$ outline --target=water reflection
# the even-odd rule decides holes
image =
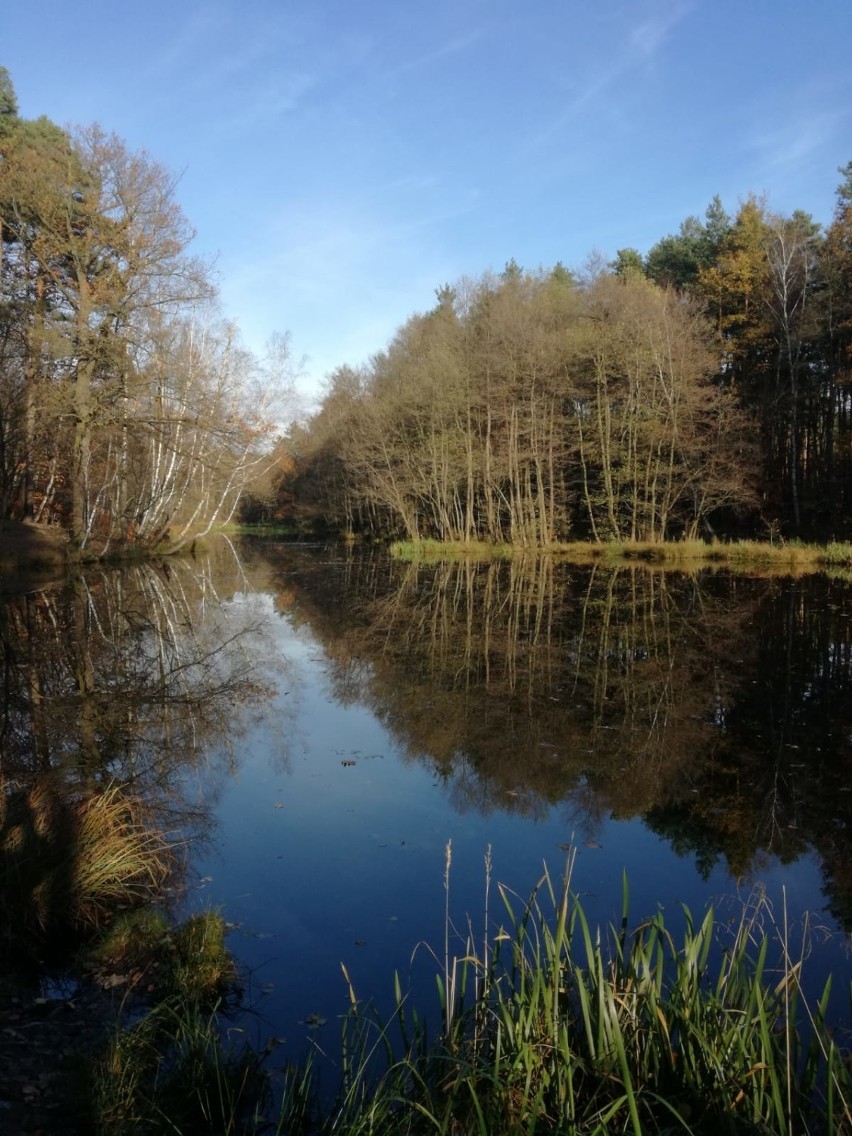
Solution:
[[[852,750],[852,598],[847,581],[820,576],[792,579],[759,579],[704,572],[689,576],[641,567],[581,568],[543,559],[526,563],[391,565],[382,555],[302,555],[280,548],[274,558],[286,581],[294,618],[307,623],[324,645],[335,696],[346,705],[360,700],[386,725],[408,761],[427,762],[446,785],[457,810],[487,812],[498,809],[537,818],[555,805],[590,832],[601,818],[640,818],[682,855],[691,855],[704,878],[720,860],[735,878],[755,874],[773,858],[786,864],[815,849],[820,859],[828,906],[843,926],[852,928]]]
[[[189,799],[186,770],[205,761],[204,794],[208,795],[216,780],[208,766],[213,757],[233,764],[233,747],[249,710],[270,695],[270,672],[260,679],[247,640],[258,632],[259,612],[251,605],[232,602],[247,586],[241,563],[229,546],[223,543],[214,556],[76,573],[62,586],[11,596],[0,607],[0,641],[2,645],[2,702],[0,706],[0,780],[8,786],[46,776],[75,790],[89,791],[110,783],[147,798],[161,821],[186,827],[190,817],[200,824],[209,821],[207,808]]]

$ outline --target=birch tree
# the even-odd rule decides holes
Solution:
[[[67,525],[75,552],[101,555],[117,544],[189,541],[232,513],[242,489],[263,465],[278,424],[272,403],[287,376],[286,343],[275,366],[260,362],[239,346],[238,332],[218,315],[208,267],[189,252],[193,231],[176,201],[176,178],[146,154],[131,152],[121,140],[95,126],[67,133],[46,120],[20,121],[0,82],[0,215],[2,300],[0,334],[0,502],[6,516],[40,519],[43,511]]]

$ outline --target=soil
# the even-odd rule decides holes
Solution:
[[[122,989],[111,990],[95,984],[53,992],[47,997],[0,979],[0,1133],[12,1136],[76,1136],[84,1131],[76,1087],[81,1069],[81,1055],[93,1054],[102,1042],[111,1024],[116,1021]]]
[[[10,586],[11,582],[24,575],[28,576],[51,577],[64,570],[68,549],[68,536],[65,530],[57,527],[25,522],[0,521],[0,587]]]

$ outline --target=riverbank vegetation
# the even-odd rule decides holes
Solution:
[[[0,652],[4,660],[0,728],[0,1126],[5,1131],[92,1132],[90,1124],[75,1119],[81,1075],[75,1058],[101,1052],[114,1028],[149,1016],[168,1017],[175,1002],[196,1006],[199,1024],[213,1017],[216,1003],[230,996],[236,971],[224,944],[225,921],[214,912],[194,916],[175,926],[175,915],[184,890],[187,843],[203,839],[210,823],[207,803],[223,770],[212,753],[229,762],[242,717],[270,693],[255,681],[242,642],[255,617],[244,607],[228,618],[226,598],[245,586],[245,572],[228,540],[217,547],[166,562],[143,558],[117,569],[104,565],[70,574],[63,586],[29,587],[0,604]]]
[[[561,886],[546,874],[527,903],[499,887],[499,910],[492,924],[487,909],[481,933],[470,924],[459,956],[449,953],[450,925],[442,963],[436,964],[442,1023],[430,1041],[424,1022],[408,1010],[400,979],[396,979],[397,1009],[391,1022],[380,1022],[348,983],[349,1006],[340,1026],[337,1094],[322,1094],[313,1053],[270,1080],[252,1049],[227,1045],[212,1016],[202,1014],[195,999],[171,1001],[131,1027],[119,1029],[90,1068],[96,1090],[91,1099],[91,1132],[274,1132],[291,1134],[454,1134],[656,1132],[843,1132],[851,1121],[852,1077],[846,1061],[848,1038],[838,1037],[828,1024],[831,982],[810,1000],[804,995],[806,946],[793,947],[788,929],[761,900],[744,908],[739,922],[717,921],[711,909],[698,921],[687,910],[678,933],[658,914],[629,929],[626,887],[622,922],[608,930],[590,927],[566,877]]]
[[[0,521],[32,522],[68,532],[71,555],[95,557],[130,546],[180,548],[232,514],[243,488],[269,465],[269,445],[277,430],[276,403],[289,377],[286,338],[272,340],[265,359],[256,359],[241,346],[236,328],[219,312],[211,267],[190,253],[193,231],[176,202],[176,179],[146,154],[131,152],[121,140],[95,126],[68,131],[45,118],[21,119],[9,74],[0,68]]]
[[[59,965],[64,992],[34,998],[48,1032],[5,1029],[0,1047],[6,1077],[38,1081],[23,1098],[6,1101],[7,1116],[24,1130],[36,1117],[44,1131],[141,1134],[245,1133],[328,1134],[466,1133],[843,1132],[852,1121],[849,1035],[838,1027],[849,991],[833,991],[830,979],[815,991],[808,972],[809,929],[796,931],[758,895],[733,918],[658,912],[631,926],[626,879],[620,921],[608,928],[592,927],[571,887],[572,851],[561,883],[546,872],[527,901],[493,882],[487,855],[483,912],[459,931],[451,920],[450,844],[445,858],[446,924],[434,971],[439,995],[431,1028],[410,1002],[403,977],[395,976],[396,1010],[383,1022],[353,988],[344,964],[339,1037],[319,1051],[307,1032],[306,1047],[280,1064],[282,1041],[250,1044],[247,1018],[236,1024],[236,972],[225,945],[226,925],[218,912],[201,912],[174,926],[163,907],[170,849],[159,832],[133,819],[134,801],[110,790],[63,809],[76,815],[68,875],[75,882],[64,902],[62,926],[75,925],[80,933],[62,957],[35,952],[29,965],[43,968],[38,983]],[[22,881],[52,879],[59,850],[51,837],[63,808],[34,787],[25,800],[5,785],[0,893],[5,920],[3,999],[21,952],[11,938],[32,952],[32,924],[21,901]],[[56,936],[58,925],[39,901],[34,908],[40,934]],[[43,840],[30,841],[24,811]],[[38,899],[39,884],[22,890]],[[21,1013],[23,986],[13,1002]]]
[[[794,541],[773,543],[742,540],[729,542],[692,540],[661,542],[645,541],[565,542],[534,550],[581,563],[637,561],[676,566],[722,565],[736,569],[779,569],[793,574],[829,568],[852,569],[852,543],[834,542],[823,545]],[[478,560],[503,559],[527,555],[526,551],[509,544],[488,544],[484,542],[456,543],[428,539],[416,541],[400,541],[392,543],[390,551],[395,558],[405,561],[441,561],[453,556]]]
[[[697,537],[841,539],[852,523],[852,163],[843,169],[833,221],[824,231],[806,214],[776,215],[763,200],[747,198],[732,218],[715,198],[702,221],[692,216],[643,256],[634,249],[621,249],[609,265],[595,258],[578,274],[557,266],[526,272],[512,260],[500,275],[488,274],[440,288],[432,310],[411,317],[365,366],[340,368],[330,376],[322,406],[306,426],[289,434],[289,466],[264,515],[297,516],[306,524],[391,539],[505,543],[530,550],[568,541],[658,542]]]
[[[172,863],[172,851],[166,837],[146,822],[144,802],[111,786],[97,792],[68,792],[46,777],[36,777],[23,787],[0,779],[0,959],[7,963],[14,955],[48,951],[55,943],[81,936],[103,924],[118,911],[145,904],[158,895]]]
[[[573,852],[561,883],[546,872],[526,901],[493,881],[487,855],[484,910],[460,932],[450,919],[451,845],[446,846],[446,922],[442,946],[433,953],[438,993],[432,1029],[410,1006],[403,978],[395,976],[396,1010],[383,1022],[354,989],[344,964],[337,1042],[311,1043],[280,1065],[282,1041],[250,1044],[246,1018],[235,1024],[235,971],[225,946],[226,924],[217,912],[200,913],[173,927],[152,891],[134,912],[101,905],[98,885],[80,909],[101,912],[78,955],[65,961],[78,986],[69,1004],[84,1003],[89,1017],[83,1048],[69,1049],[61,1024],[53,1029],[55,1067],[41,1080],[42,1110],[61,1109],[60,1131],[123,1134],[278,1133],[290,1136],[441,1134],[710,1132],[841,1133],[852,1123],[849,1035],[836,1025],[850,991],[833,991],[830,978],[815,990],[808,972],[809,929],[794,930],[758,895],[743,905],[737,918],[657,912],[631,926],[626,878],[620,920],[608,928],[591,927],[570,882]],[[36,1101],[13,1105],[12,1119],[27,1124]],[[136,833],[144,847],[152,834],[141,828]],[[39,1036],[38,1058],[49,1053]]]

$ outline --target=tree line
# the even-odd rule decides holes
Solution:
[[[271,402],[287,371],[285,338],[271,342],[268,357],[260,361],[241,347],[236,329],[219,311],[211,267],[189,252],[193,231],[176,202],[174,177],[144,153],[132,153],[120,139],[95,126],[69,132],[46,118],[22,119],[8,71],[0,70],[0,520],[58,523],[69,530],[72,550],[98,555],[128,544],[155,546],[169,539],[175,547],[196,537],[233,512],[243,489],[267,462],[266,450],[278,429]]]
[[[691,217],[642,256],[636,249],[621,249],[609,265],[593,257],[580,274],[556,267],[529,272],[511,261],[503,271],[440,288],[432,310],[412,316],[364,367],[342,366],[330,375],[319,411],[287,437],[288,469],[265,506],[266,512],[376,536],[498,541],[537,548],[564,539],[658,540],[706,535],[776,535],[829,538],[848,533],[852,505],[852,169],[844,167],[833,220],[824,230],[802,211],[783,217],[752,196],[730,217],[716,197],[702,219]]]

